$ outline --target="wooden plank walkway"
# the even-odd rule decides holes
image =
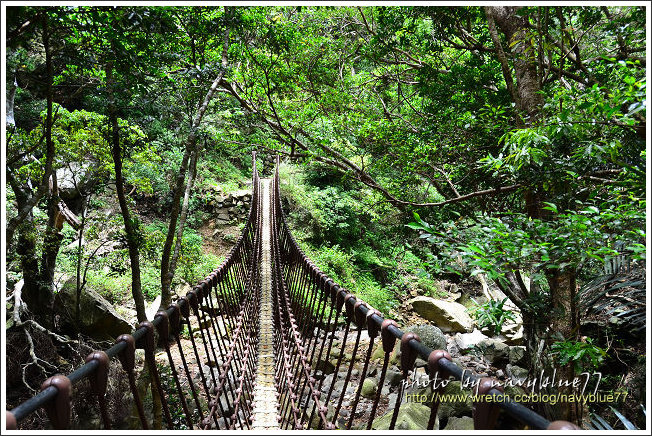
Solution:
[[[279,430],[278,418],[277,390],[274,379],[275,359],[273,349],[273,326],[271,294],[272,290],[271,275],[271,248],[270,191],[271,179],[261,179],[262,211],[263,217],[261,274],[262,288],[260,318],[260,336],[258,348],[258,363],[254,391],[253,430]]]

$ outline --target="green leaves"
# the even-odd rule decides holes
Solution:
[[[496,335],[501,333],[504,323],[509,320],[513,321],[516,319],[513,311],[504,308],[504,305],[509,298],[505,298],[501,300],[490,300],[483,304],[479,304],[476,300],[471,299],[475,303],[475,307],[469,310],[471,317],[475,319],[480,329],[489,328]]]
[[[637,259],[644,258],[644,233],[645,214],[637,205],[612,203],[606,203],[599,205],[577,202],[575,210],[560,210],[557,205],[549,202],[542,208],[554,214],[545,220],[530,218],[521,213],[509,213],[500,218],[478,213],[472,219],[448,222],[437,226],[427,223],[414,213],[415,221],[405,226],[420,231],[420,236],[432,244],[432,249],[437,255],[433,264],[436,271],[449,271],[452,263],[458,272],[474,275],[485,273],[489,278],[502,280],[509,273],[517,269],[530,272],[541,284],[545,284],[544,272],[551,270],[563,270],[594,266],[601,267],[604,262],[622,255],[630,256]],[[460,259],[453,263],[445,259]]]
[[[569,340],[556,342],[551,345],[551,350],[558,363],[563,366],[571,364],[576,374],[578,374],[584,371],[590,372],[596,370],[602,363],[606,355],[606,351],[593,343],[593,338],[586,337],[581,341],[571,341]]]

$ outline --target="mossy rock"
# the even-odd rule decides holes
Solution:
[[[378,388],[378,381],[374,378],[365,378],[362,386],[361,395],[366,398],[374,398],[377,392]]]
[[[467,416],[461,417],[452,417],[449,419],[447,424],[443,430],[474,430],[474,423],[472,418]]]
[[[414,402],[406,402],[401,405],[394,430],[422,430],[426,429],[430,415],[430,408],[422,404]],[[388,413],[374,420],[372,426],[372,430],[388,430],[390,425],[393,412],[392,408]]]
[[[443,389],[443,395],[449,395],[460,399],[465,397],[465,401],[461,401],[441,402],[438,411],[438,416],[442,419],[453,417],[468,416],[472,415],[472,408],[473,406],[470,394],[470,390],[466,389],[461,389],[461,381],[453,380]]]

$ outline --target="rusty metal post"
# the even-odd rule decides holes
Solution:
[[[384,355],[384,359],[380,377],[378,390],[376,394],[368,422],[367,423],[367,430],[371,429],[381,395],[390,357],[395,345],[396,338],[389,329],[390,325],[397,329],[397,324],[394,320],[386,319],[382,323],[380,329],[381,338]]]
[[[107,411],[105,397],[107,389],[109,362],[109,356],[103,351],[94,351],[87,356],[85,361],[88,363],[92,361],[98,361],[98,366],[94,374],[89,377],[91,389],[98,399],[98,403],[102,419],[105,429],[110,430],[111,426]]]
[[[132,335],[125,335],[118,336],[116,343],[124,342],[126,345],[125,349],[118,355],[118,357],[122,365],[124,371],[127,373],[131,392],[137,407],[139,418],[141,422],[142,428],[147,430],[149,426],[145,417],[143,405],[136,385],[134,372],[135,362],[135,340]]]
[[[504,389],[496,379],[488,377],[484,377],[479,382],[476,393],[476,398],[478,399],[473,405],[473,414],[474,428],[477,430],[490,430],[495,427],[500,409],[496,403],[492,401],[487,401],[485,398],[493,388],[503,393]]]
[[[446,350],[433,350],[430,354],[428,360],[428,367],[430,379],[432,379],[438,375],[440,375],[444,378],[448,378],[450,374],[438,364],[442,358],[453,361],[451,356]],[[427,427],[428,431],[433,429],[436,420],[438,408],[440,403],[440,399],[438,395],[436,395],[431,406],[431,413]],[[441,383],[436,391],[440,395],[443,390]]]
[[[71,403],[71,383],[67,376],[61,375],[56,375],[45,380],[40,387],[42,391],[52,386],[57,389],[57,393],[53,400],[44,406],[53,428],[57,430],[68,429],[70,425]]]

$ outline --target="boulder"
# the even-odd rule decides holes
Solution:
[[[495,366],[501,364],[509,362],[509,346],[502,341],[490,338],[488,338],[478,342],[477,347],[482,353],[482,357],[490,364]]]
[[[459,303],[436,299],[430,297],[420,296],[407,301],[418,315],[432,322],[444,332],[471,332],[473,327],[473,321],[466,312],[466,308]]]
[[[475,329],[470,333],[457,333],[454,337],[455,344],[456,344],[460,351],[466,350],[477,345],[477,344],[486,339],[489,338],[479,330]]]
[[[451,417],[448,421],[447,425],[445,426],[443,430],[474,430],[474,425],[473,418],[466,416],[461,417]]]
[[[87,287],[82,292],[80,298],[80,316],[79,323],[75,322],[76,302],[76,279],[72,278],[66,282],[55,296],[54,310],[61,318],[63,326],[82,333],[98,340],[113,340],[120,335],[132,332],[133,326],[116,312],[110,303],[95,291]]]
[[[430,408],[422,404],[414,402],[406,402],[400,406],[398,415],[394,430],[422,430],[426,429],[430,415]],[[374,420],[372,426],[372,430],[388,430],[390,425],[393,412],[393,407],[388,413]]]
[[[405,329],[405,332],[412,332],[418,335],[422,344],[434,350],[447,350],[447,338],[438,327],[427,324],[422,324],[414,326],[410,326]],[[390,361],[390,362],[399,366],[401,353],[400,348],[400,341],[396,341]],[[419,367],[426,366],[426,362],[418,356],[415,366]]]
[[[447,339],[440,328],[427,324],[423,324],[421,325],[411,326],[406,329],[406,332],[412,332],[418,335],[421,341],[421,343],[433,350],[446,350],[447,344]]]

